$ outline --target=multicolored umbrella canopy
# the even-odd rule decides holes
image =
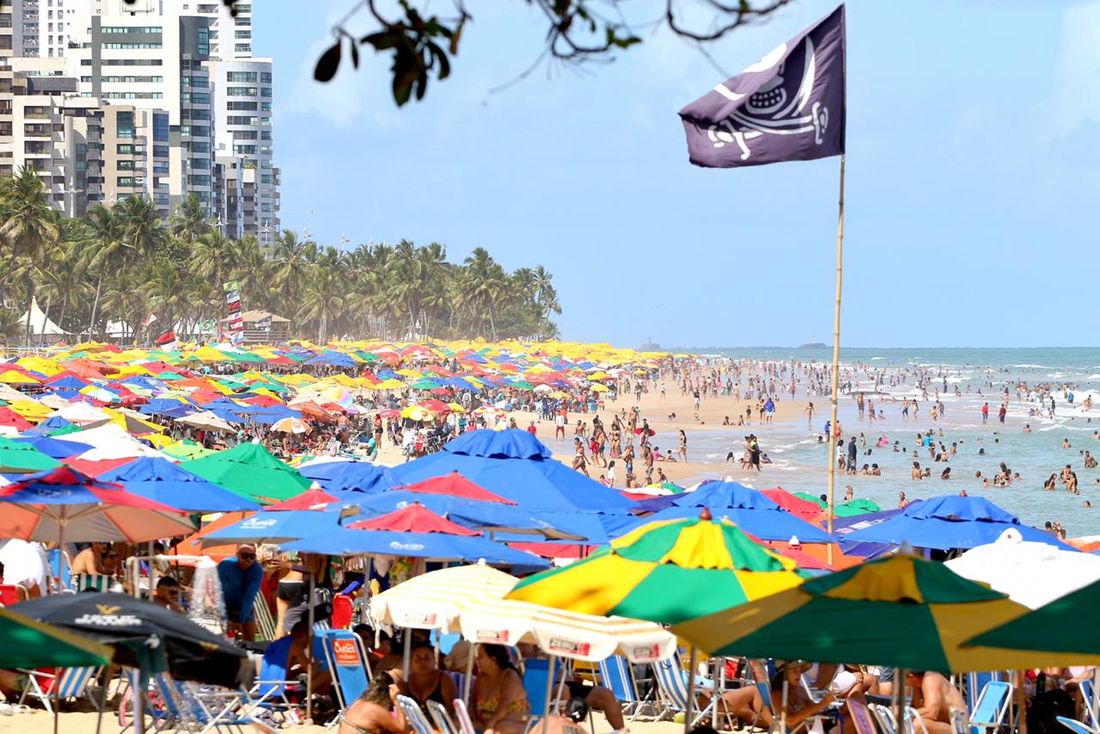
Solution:
[[[309,488],[311,481],[275,457],[261,445],[245,442],[233,448],[183,463],[183,468],[252,501],[267,502],[285,500],[297,495]]]
[[[588,614],[615,615],[670,624],[692,619],[798,586],[803,579],[795,570],[795,563],[760,546],[729,521],[711,521],[705,512],[702,518],[656,522],[641,526],[585,559],[568,566],[543,572],[520,581],[507,598]]]
[[[986,648],[965,648],[963,643],[981,632],[1026,614],[1027,609],[1003,594],[958,576],[941,564],[906,554],[898,554],[805,582],[799,586],[744,605],[681,622],[672,627],[677,634],[711,654],[892,666],[912,670],[936,670],[944,673],[1007,669],[1033,666]]]
[[[61,465],[59,461],[40,451],[29,443],[21,442],[0,436],[0,472],[7,473],[35,472],[57,468]]]
[[[111,648],[57,627],[42,623],[11,610],[0,608],[0,638],[5,642],[0,648],[0,668],[32,668],[42,666],[70,667],[106,665],[114,655]]]
[[[0,537],[45,541],[121,541],[133,543],[189,533],[195,529],[186,515],[170,507],[126,491],[118,485],[95,480],[67,466],[57,469],[28,475],[23,479],[0,488]]]

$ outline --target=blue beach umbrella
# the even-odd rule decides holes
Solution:
[[[670,507],[635,522],[634,527],[644,523],[695,517],[699,515],[701,508],[708,508],[715,519],[726,518],[748,533],[762,540],[789,540],[795,535],[802,543],[827,543],[836,542],[834,538],[820,528],[802,520],[787,512],[763,493],[735,482],[715,482],[702,483],[695,491],[676,495]]]
[[[620,494],[553,459],[549,449],[526,431],[515,429],[497,431],[485,429],[467,433],[445,445],[443,450],[392,468],[391,472],[402,484],[418,482],[455,471],[472,482],[498,495],[513,500],[529,512],[548,510],[566,512],[579,511],[603,511],[628,508],[633,504]]]
[[[302,510],[290,510],[288,511],[258,512],[250,517],[204,536],[202,540],[204,545],[217,545],[235,543],[266,543],[273,544],[284,543],[303,538],[328,535],[340,530],[340,512]]]
[[[307,478],[317,482],[327,491],[352,491],[372,493],[395,487],[402,483],[389,468],[367,462],[355,461],[331,461],[299,467],[299,473]]]
[[[482,559],[488,564],[545,567],[549,564],[542,558],[478,536],[465,537],[433,533],[416,533],[387,531],[353,530],[342,528],[338,531],[283,544],[282,550],[335,555],[346,555],[366,553],[426,558],[442,561],[476,562]]]
[[[12,439],[18,442],[27,443],[46,455],[56,459],[66,458],[80,454],[93,448],[91,445],[74,441],[64,441],[42,435],[34,436],[26,435]]]
[[[22,433],[23,436],[48,436],[55,432],[63,430],[73,425],[71,422],[59,416],[51,416],[34,427]]]
[[[130,492],[175,508],[190,512],[220,512],[259,509],[259,505],[182,468],[168,460],[158,457],[143,457],[110,470],[99,476],[100,481],[117,482]]]
[[[850,542],[869,542],[899,545],[906,543],[916,548],[947,550],[958,548],[967,549],[996,541],[1004,530],[1012,528],[1018,531],[1024,540],[1041,542],[1067,550],[1076,550],[1057,539],[1053,534],[1022,524],[1019,518],[983,497],[942,496],[926,499],[908,506],[899,514],[879,524],[848,534],[845,539]]]

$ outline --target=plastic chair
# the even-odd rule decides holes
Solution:
[[[0,585],[0,606],[8,607],[27,600],[28,596],[27,590],[21,586],[13,584]]]
[[[105,575],[87,574],[78,574],[71,578],[76,592],[95,591],[104,592],[111,591],[113,586],[117,583],[114,577]]]
[[[332,604],[333,609],[330,623],[332,628],[343,629],[350,629],[353,616],[353,605],[350,597],[343,595],[338,595],[333,597]]]
[[[602,684],[608,688],[622,705],[624,715],[631,715],[632,722],[639,707],[639,698],[629,662],[622,656],[615,655],[599,662],[598,666],[599,674]]]
[[[332,675],[341,709],[345,708],[359,698],[368,686],[370,675],[369,664],[360,639],[356,634],[346,630],[328,629],[321,638],[325,657]]]
[[[434,734],[433,730],[416,701],[404,695],[398,695],[396,699],[404,714],[407,722],[410,727],[415,734]]]
[[[1087,726],[1083,723],[1074,719],[1062,716],[1056,716],[1056,721],[1068,729],[1075,734],[1098,734],[1097,731]]]
[[[524,660],[524,670],[522,678],[526,696],[529,704],[531,718],[540,717],[546,714],[546,693],[550,672],[548,659],[538,658],[533,658]]]
[[[986,683],[982,689],[975,703],[971,708],[971,713],[968,724],[973,731],[980,732],[995,730],[1003,724],[1009,711],[1012,700],[1013,686],[1009,682],[992,680]]]
[[[435,725],[437,730],[442,734],[460,734],[458,726],[445,707],[437,701],[428,700],[427,703],[428,712]]]
[[[459,698],[453,701],[456,718],[462,734],[476,734],[476,730],[474,726],[465,703],[463,699]]]
[[[1096,730],[1100,730],[1100,718],[1094,706],[1094,695],[1093,678],[1089,677],[1079,682],[1079,690],[1083,700],[1083,708],[1086,717],[1084,723],[1090,728]]]
[[[52,702],[56,699],[63,701],[80,698],[86,698],[98,708],[99,702],[87,694],[89,685],[100,669],[96,667],[76,667],[57,670],[26,670],[27,681],[19,700],[20,705],[29,695],[39,701],[48,713],[53,713]]]

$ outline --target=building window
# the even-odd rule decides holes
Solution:
[[[156,142],[169,142],[169,122],[167,114],[157,113],[153,113],[153,137]]]
[[[134,138],[134,112],[118,112],[116,116],[117,136],[120,138]]]
[[[263,83],[268,84],[272,83],[272,74],[269,72],[260,72],[260,82]]]
[[[169,146],[165,145],[153,145],[153,156],[156,158],[168,158],[170,154],[169,151]]]
[[[138,26],[132,27],[108,26],[104,26],[100,28],[103,35],[120,34],[135,34],[139,33],[146,34],[161,34],[163,30],[161,26],[152,26],[142,27]]]
[[[162,43],[104,43],[101,47],[108,49],[116,50],[123,49],[162,49]]]
[[[228,96],[257,96],[257,87],[251,87],[231,86],[226,88],[226,92]]]
[[[231,101],[227,103],[227,110],[234,111],[256,111],[258,106],[256,102]]]
[[[257,72],[252,72],[228,71],[227,74],[227,82],[257,82]]]
[[[116,168],[119,170],[134,170],[134,160],[118,160],[116,163]]]
[[[236,39],[251,39],[251,30],[236,30],[234,35]]]
[[[121,176],[116,178],[116,185],[120,187],[132,187],[134,184],[134,180],[132,176]]]
[[[209,29],[205,28],[199,28],[197,34],[197,54],[204,57],[209,56],[209,42],[210,38]]]
[[[234,47],[235,52],[242,53],[247,53],[251,51],[251,45],[247,44],[237,43]]]

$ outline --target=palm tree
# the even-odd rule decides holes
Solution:
[[[10,249],[8,272],[12,271],[16,257],[24,256],[33,261],[38,261],[42,250],[48,242],[56,241],[59,233],[57,218],[50,208],[48,193],[41,179],[33,169],[23,166],[15,176],[0,182],[0,237]],[[28,280],[29,290],[27,297],[29,315],[34,298],[34,278]],[[31,337],[31,320],[28,316],[25,334],[28,345]]]
[[[498,338],[494,314],[495,307],[503,297],[505,290],[505,275],[502,267],[496,263],[484,248],[479,247],[474,249],[464,262],[466,269],[464,280],[464,294],[466,302],[475,308],[482,309],[488,315],[491,336],[494,341]]]
[[[172,235],[184,242],[191,244],[213,229],[202,203],[197,194],[191,192],[179,204],[170,220],[169,230]]]
[[[95,333],[103,282],[105,274],[117,272],[127,267],[135,255],[135,248],[130,242],[124,239],[124,223],[114,210],[98,204],[88,214],[86,218],[89,227],[88,236],[82,247],[82,268],[87,272],[95,273],[96,278],[95,291],[88,330],[91,335]]]
[[[153,202],[145,197],[133,196],[119,202],[115,208],[115,213],[121,223],[121,237],[125,244],[133,250],[135,256],[142,259],[155,255],[166,255],[173,256],[177,253],[169,252],[171,243],[168,233],[162,225]]]
[[[330,320],[335,320],[346,301],[342,287],[345,280],[343,252],[329,245],[322,252],[316,264],[312,266],[310,274],[306,282],[298,318],[304,321],[317,320],[317,342],[322,345],[328,342]]]
[[[283,230],[272,245],[270,258],[273,268],[272,278],[275,289],[281,292],[285,304],[296,300],[301,291],[307,274],[318,255],[317,244],[311,241],[302,241],[292,230]]]
[[[416,332],[416,318],[423,287],[424,262],[419,258],[417,248],[411,241],[403,239],[394,247],[392,255],[387,264],[387,290],[390,298],[404,307],[404,314],[408,319],[408,336],[413,339]]]

